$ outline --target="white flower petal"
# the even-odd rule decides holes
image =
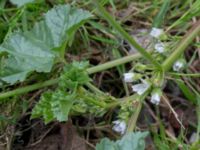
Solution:
[[[114,125],[112,129],[117,132],[121,134],[124,134],[126,130],[126,123],[123,121],[117,120],[113,122]]]
[[[157,28],[154,27],[154,29],[153,27],[150,33],[151,36],[157,38],[158,38],[164,33],[163,29]]]
[[[141,95],[145,92],[147,91],[150,86],[150,84],[145,81],[142,82],[144,83],[134,85],[132,86],[132,90],[138,94]]]
[[[163,53],[165,49],[165,45],[161,42],[158,43],[154,45],[156,46],[154,47],[157,52],[159,53]]]
[[[158,105],[160,102],[160,97],[159,93],[154,93],[153,95],[152,93],[151,99],[151,103],[156,104],[154,105]]]
[[[124,81],[128,83],[131,82],[133,82],[134,78],[134,73],[124,73]]]
[[[191,144],[197,141],[197,133],[193,132],[189,140],[189,141]]]
[[[173,66],[173,70],[178,72],[179,71],[184,67],[184,63],[181,61],[179,60],[175,62]]]

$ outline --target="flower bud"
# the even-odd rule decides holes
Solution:
[[[134,81],[134,75],[136,74],[132,73],[124,73],[124,81],[128,83],[129,83]]]
[[[156,52],[161,53],[163,53],[165,51],[165,47],[164,43],[160,42],[159,42],[157,43],[156,43],[154,47],[156,51]]]
[[[164,35],[164,33],[163,29],[153,27],[150,33],[151,36],[158,39],[160,38],[163,33]]]
[[[156,105],[158,105],[160,102],[161,97],[162,93],[161,89],[157,88],[153,90],[151,94],[151,101],[150,99],[151,103],[152,103]]]
[[[121,134],[124,134],[126,130],[126,122],[124,121],[117,120],[113,122],[114,125],[112,129],[117,132]]]
[[[132,90],[138,94],[138,95],[142,95],[144,93],[149,89],[150,85],[149,83],[144,80],[141,81],[144,83],[137,84],[132,86]]]
[[[176,61],[173,66],[173,70],[177,72],[181,71],[184,67],[185,65],[185,60],[184,59],[180,59]]]

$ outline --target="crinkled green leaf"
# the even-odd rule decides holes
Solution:
[[[38,72],[48,72],[50,71],[53,64],[53,61],[55,57],[53,52],[46,48],[45,44],[41,44],[33,40],[27,36],[26,36],[22,33],[15,33],[5,42],[2,45],[5,51],[9,53],[11,57],[11,59],[15,58],[16,64],[17,63],[21,65],[16,67],[18,67],[24,68],[22,69],[25,70],[35,70]],[[14,69],[14,65],[15,63],[12,63],[13,67]]]
[[[82,9],[76,9],[69,6],[71,5],[67,5],[63,6],[57,6],[53,9],[49,11],[48,12],[45,16],[45,20],[46,24],[50,30],[52,34],[51,33],[53,41],[55,47],[59,47],[61,42],[62,44],[66,38],[67,40],[68,36],[69,35],[70,35],[78,28],[84,23],[84,21],[92,16],[88,11],[80,10]],[[65,33],[67,32],[68,34]]]
[[[88,73],[86,71],[87,66],[88,68],[89,63],[87,62],[74,62],[71,64],[67,65],[64,69],[64,73],[61,75],[60,80],[60,86],[66,88],[71,89],[75,89],[78,85],[82,85],[85,84],[90,81],[90,79]]]
[[[42,117],[44,118],[45,123],[48,123],[55,119],[53,112],[51,108],[52,94],[52,92],[45,92],[41,97],[39,102],[36,105],[32,111],[32,115],[31,118],[35,118]]]
[[[96,150],[109,150],[107,149],[112,150],[144,150],[145,148],[145,142],[144,140],[145,138],[148,134],[148,132],[137,132],[133,133],[130,133],[123,136],[122,139],[115,142],[111,141],[110,140],[106,138],[101,140],[101,142],[96,146]]]
[[[68,115],[73,105],[73,104],[77,102],[76,99],[79,97],[76,91],[79,85],[80,86],[91,80],[86,72],[86,69],[89,64],[88,62],[73,62],[72,64],[68,64],[65,69],[63,74],[62,74],[58,85],[59,85],[57,89],[53,92],[48,92],[43,94],[40,100],[36,105],[33,110],[32,113],[32,118],[43,117],[45,121],[45,123],[47,123],[56,119],[56,120],[61,121],[67,121],[68,119]]]
[[[52,43],[54,43],[52,37],[51,32],[47,25],[45,21],[43,20],[44,21],[37,22],[34,26],[30,32],[26,32],[25,34],[30,37],[33,41],[37,41],[40,45],[43,45],[45,43],[44,47],[45,45],[46,49],[50,49],[54,48],[54,44]]]
[[[62,122],[63,121],[67,121],[68,119],[68,115],[71,108],[75,100],[75,95],[71,94],[72,95],[69,95],[66,93],[62,91],[59,91],[57,92],[52,95],[52,99],[51,108],[53,112],[54,116],[57,120]]]
[[[18,6],[19,7],[24,5],[28,3],[34,2],[34,0],[10,0],[10,2]]]
[[[39,21],[41,22],[36,23],[32,30],[25,32],[16,32],[11,35],[0,47],[0,53],[5,52],[9,55],[4,61],[4,66],[0,73],[0,80],[12,84],[16,83],[18,81],[24,81],[28,74],[34,71],[41,72],[50,72],[56,58],[61,50],[61,48],[59,52],[59,47],[62,47],[63,43],[65,43],[71,39],[71,34],[75,32],[77,28],[81,26],[88,18],[92,16],[89,12],[79,9],[73,8],[69,5],[59,5],[54,8],[46,13],[44,21]],[[56,47],[57,51],[53,51]]]
[[[56,120],[61,121],[67,121],[69,112],[74,102],[75,97],[72,93],[72,95],[69,95],[63,91],[57,90],[59,91],[51,92],[47,92],[43,94],[40,100],[36,105],[32,111],[32,118],[34,118],[43,117],[46,124],[47,123],[48,123],[56,119]]]
[[[119,150],[119,149],[116,143],[112,141],[107,138],[104,138],[104,140],[103,138],[99,144],[97,144],[96,149],[97,150]]]
[[[42,45],[38,44],[37,42],[33,42],[30,38],[26,37],[23,33],[15,33],[6,41],[1,45],[3,51],[7,52],[9,54],[7,59],[4,60],[4,65],[3,70],[0,75],[0,79],[11,84],[13,84],[18,81],[24,81],[26,77],[29,73],[33,71],[42,72],[50,72],[51,69],[54,62],[54,57],[55,59],[54,53],[47,49]]]

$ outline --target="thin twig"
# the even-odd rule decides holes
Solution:
[[[185,128],[181,121],[179,120],[178,115],[173,108],[169,102],[168,98],[164,95],[162,97],[166,104],[167,104],[169,108],[172,112],[174,116],[183,129],[185,129]]]

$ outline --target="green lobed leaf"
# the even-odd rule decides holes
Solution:
[[[34,108],[33,110],[32,108],[32,113],[31,118],[37,118],[42,117],[44,118],[44,122],[47,123],[51,122],[55,118],[53,112],[51,108],[52,94],[52,92],[48,92],[50,91],[43,93],[41,97],[39,102],[38,102]]]
[[[72,64],[68,64],[65,68],[64,72],[61,76],[59,81],[58,88],[53,92],[47,92],[43,94],[40,100],[33,109],[32,112],[32,118],[34,118],[43,117],[46,124],[54,120],[63,121],[67,121],[69,113],[74,103],[76,103],[78,98],[78,93],[76,93],[78,86],[80,86],[90,81],[90,79],[87,72],[86,73],[86,69],[89,64],[88,62],[73,62]]]
[[[69,35],[71,36],[72,33],[84,23],[84,20],[89,18],[92,17],[91,13],[90,13],[87,11],[86,11],[79,9],[72,8],[70,5],[66,5],[64,6],[58,5],[60,6],[56,6],[55,8],[51,10],[46,13],[45,18],[46,25],[47,25],[51,32],[52,37],[54,45],[54,47],[60,47],[60,43],[63,43],[65,39],[71,38],[69,37]],[[67,32],[68,34],[65,33]]]
[[[144,150],[145,148],[145,142],[144,140],[145,138],[148,134],[148,132],[136,132],[134,133],[129,133],[123,136],[121,140],[117,140],[116,142],[110,141],[110,140],[106,138],[102,139],[100,143],[96,145],[96,150],[109,150],[107,149],[112,150]]]
[[[3,70],[5,71],[0,74],[0,79],[11,84],[13,84],[17,81],[23,81],[29,73],[33,71],[42,72],[50,72],[52,65],[53,65],[55,56],[54,56],[53,52],[52,52],[44,47],[44,46],[32,41],[31,39],[26,36],[22,33],[19,32],[14,34],[6,41],[1,45],[3,51],[7,52],[9,54],[7,59],[3,62],[4,64]]]
[[[58,90],[54,92],[47,92],[43,94],[40,100],[36,105],[32,111],[32,115],[31,118],[34,118],[43,117],[45,123],[48,123],[56,119],[57,120],[62,122],[63,121],[67,121],[69,112],[75,100],[75,95],[69,95],[63,91]]]
[[[68,119],[68,115],[71,108],[75,100],[76,96],[75,94],[70,94],[70,95],[63,91],[58,90],[58,91],[53,94],[52,96],[51,109],[53,113],[55,118],[59,121],[61,122],[63,121],[67,121]]]
[[[0,53],[7,53],[7,58],[3,62],[1,61],[4,65],[1,69],[0,76],[0,80],[12,84],[16,83],[18,81],[24,81],[28,74],[34,71],[39,72],[50,72],[53,65],[56,57],[59,57],[59,53],[62,51],[61,48],[63,44],[68,42],[76,30],[88,19],[92,16],[89,12],[79,9],[74,8],[69,5],[59,5],[54,8],[46,13],[44,21],[39,21],[41,22],[36,23],[32,30],[25,32],[16,32],[10,35],[10,36],[0,47]]]
[[[28,3],[31,3],[35,1],[33,0],[10,0],[11,3],[18,6],[19,7],[20,7]]]
[[[89,63],[87,62],[74,62],[71,64],[67,65],[64,69],[64,73],[61,75],[59,85],[64,88],[73,89],[75,89],[78,85],[82,85],[85,84],[90,81],[90,79],[88,73],[86,71],[87,66],[88,68]]]
[[[99,144],[97,144],[96,149],[97,150],[120,150],[115,142],[112,141],[107,138],[104,138],[104,140],[103,138]]]

